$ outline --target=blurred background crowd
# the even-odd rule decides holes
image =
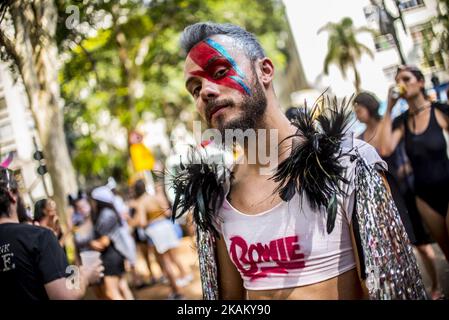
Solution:
[[[177,170],[190,145],[213,149],[213,143],[195,140],[192,121],[200,119],[184,86],[183,73],[183,56],[178,44],[180,34],[186,25],[200,21],[228,22],[242,26],[257,36],[276,66],[275,89],[287,117],[293,117],[306,100],[310,107],[324,91],[340,100],[355,95],[351,103],[354,119],[351,129],[356,136],[372,144],[389,163],[393,194],[420,263],[429,292],[435,299],[449,294],[449,268],[445,256],[445,245],[415,202],[414,171],[407,153],[405,140],[386,153],[377,136],[385,112],[398,119],[409,107],[409,101],[402,97],[389,107],[388,89],[397,84],[396,71],[400,65],[415,65],[420,73],[412,75],[424,83],[425,98],[433,103],[447,103],[449,86],[449,0],[316,0],[312,2],[288,0],[97,0],[44,0],[26,1],[5,0],[0,3],[0,165],[13,171],[25,207],[19,214],[20,222],[39,225],[53,230],[71,263],[80,264],[82,251],[99,251],[105,268],[105,279],[101,285],[92,286],[87,297],[102,299],[169,298],[201,298],[193,224],[188,218],[172,223],[169,219],[174,196],[170,186],[169,175]]]

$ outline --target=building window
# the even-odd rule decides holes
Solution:
[[[379,35],[373,37],[375,47],[378,52],[390,49],[396,46],[392,35],[388,33],[384,34],[381,34],[380,29],[380,13],[379,8],[373,5],[368,5],[363,8],[364,13],[367,23],[368,28],[373,30],[377,30]]]
[[[397,71],[399,65],[395,64],[393,65],[388,66],[384,68],[383,67],[383,72],[385,76],[388,80],[388,81],[392,83],[395,82],[395,78]]]
[[[426,23],[410,27],[410,32],[415,46],[420,48],[421,62],[422,68],[427,69],[431,69],[444,70],[444,62],[443,57],[438,45],[435,41],[435,35],[432,26],[431,22]]]
[[[5,98],[4,97],[0,97],[0,112],[5,112],[7,111],[7,107]]]
[[[374,40],[376,51],[380,51],[389,50],[387,49],[395,48],[395,43],[392,35],[391,34],[387,34],[385,35],[381,35],[374,37]]]
[[[422,0],[402,0],[398,1],[400,2],[399,6],[401,10],[405,11],[417,8],[424,7],[425,5],[424,1]]]
[[[430,22],[429,22],[422,24],[411,27],[410,26],[410,31],[414,44],[420,45],[424,43],[428,39],[432,39],[430,38],[434,37],[432,26]]]

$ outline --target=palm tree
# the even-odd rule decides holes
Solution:
[[[330,64],[337,64],[344,78],[346,78],[348,68],[353,70],[355,79],[354,84],[357,92],[360,92],[360,76],[356,67],[356,64],[364,53],[368,54],[373,59],[373,54],[369,48],[363,44],[357,41],[356,36],[358,33],[365,32],[375,33],[374,31],[366,27],[355,28],[352,19],[348,17],[344,17],[339,23],[329,23],[318,30],[318,34],[325,30],[329,33],[328,50],[324,63],[324,72],[327,76]]]

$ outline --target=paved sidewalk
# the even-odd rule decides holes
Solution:
[[[196,250],[193,246],[193,240],[189,237],[183,237],[180,247],[176,251],[180,258],[181,263],[183,263],[187,270],[191,270],[194,276],[194,280],[187,286],[181,289],[181,293],[185,296],[186,299],[193,300],[198,300],[202,299],[202,293],[199,272],[198,256],[197,255]],[[156,299],[166,299],[171,291],[168,284],[156,284],[156,285],[139,290],[134,290],[135,298],[139,300]],[[152,264],[152,269],[157,272],[156,277],[162,276],[161,275],[159,266],[154,260]],[[147,271],[141,256],[137,267],[147,272]]]
[[[197,255],[192,239],[188,237],[184,237],[181,242],[180,248],[177,249],[177,253],[180,257],[180,261],[189,269],[191,270],[194,276],[194,280],[187,286],[180,290],[187,300],[198,300],[202,299],[201,284],[199,274],[199,268]],[[168,284],[158,284],[139,290],[133,289],[134,294],[136,299],[141,300],[162,300],[167,298],[171,291]],[[449,265],[446,261],[443,254],[438,245],[434,244],[432,246],[436,252],[437,271],[442,290],[446,297],[449,297]],[[427,289],[430,290],[430,283],[429,278],[423,268],[419,255],[417,255],[418,263],[422,271],[423,278]],[[142,257],[139,257],[137,268],[144,274],[148,272]],[[157,277],[161,276],[159,265],[153,260],[152,267],[155,272]],[[95,298],[90,295],[89,294],[90,298]]]
[[[442,292],[448,299],[449,297],[449,263],[446,261],[443,253],[437,244],[431,244],[435,252],[436,258],[437,274],[439,279]],[[427,290],[430,294],[430,286],[431,284],[428,276],[425,270],[421,260],[419,256],[415,250],[415,255],[416,255],[423,279]]]

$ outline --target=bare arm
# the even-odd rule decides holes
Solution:
[[[90,242],[90,247],[95,250],[98,251],[102,251],[106,249],[110,244],[111,241],[109,237],[104,235],[97,239]]]
[[[353,224],[351,223],[350,229],[351,231],[351,238],[353,251],[356,263],[357,271],[359,279],[363,292],[364,297],[368,297],[369,296],[368,291],[366,284],[365,279],[362,279],[362,272],[360,262],[360,257],[358,253],[356,242],[354,234]]]
[[[435,114],[437,121],[441,128],[445,130],[448,134],[449,130],[449,117],[438,109],[436,107],[435,112]]]
[[[163,211],[165,216],[170,217],[171,217],[171,205],[166,196],[163,183],[162,182],[157,184],[156,185],[156,198],[158,205]]]
[[[76,300],[81,299],[84,297],[87,288],[90,283],[95,283],[100,279],[100,275],[104,268],[101,263],[101,261],[97,261],[99,262],[91,267],[80,266],[79,271],[79,276],[78,280],[73,285],[68,278],[60,278],[52,281],[44,285],[45,289],[50,300]]]
[[[392,125],[392,119],[391,114],[393,107],[398,100],[391,97],[391,89],[390,89],[387,107],[386,113],[380,123],[379,128],[379,144],[378,148],[381,156],[384,157],[390,156],[393,153],[400,141],[403,136],[403,127],[393,130]]]
[[[138,227],[145,228],[147,225],[147,221],[145,203],[144,205],[143,201],[140,201],[136,203],[135,208],[135,213],[133,218],[132,219],[132,225]]]
[[[137,202],[133,199],[128,202],[128,206],[130,210],[130,214],[133,211],[135,212],[126,216],[127,223],[133,228],[138,227],[139,223],[138,222],[138,210],[137,206],[138,206]]]
[[[220,299],[225,300],[241,300],[245,299],[246,294],[240,274],[230,259],[225,243],[222,236],[217,241],[218,272],[219,289],[219,293]]]

